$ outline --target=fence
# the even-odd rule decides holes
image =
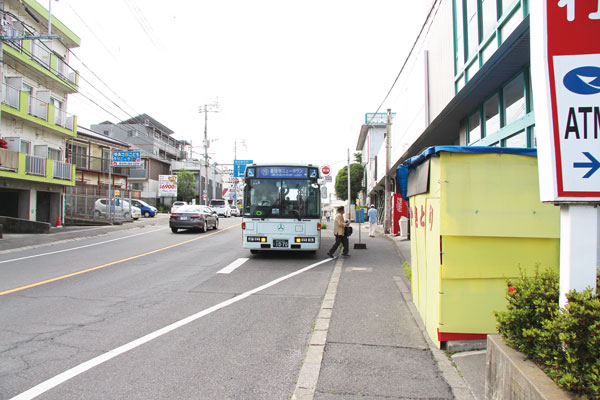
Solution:
[[[76,186],[74,187],[68,187],[65,195],[66,203],[65,216],[68,218],[93,220],[114,222],[117,221],[126,221],[132,219],[131,204],[132,193],[128,190],[124,189],[117,189],[121,192],[119,196],[113,196],[110,207],[108,199],[108,187],[88,187]]]

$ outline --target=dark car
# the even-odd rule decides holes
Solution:
[[[169,221],[169,225],[173,233],[177,233],[178,229],[196,229],[204,232],[208,230],[208,228],[218,229],[219,221],[217,213],[209,207],[200,205],[186,205],[178,208],[175,212],[171,214]]]

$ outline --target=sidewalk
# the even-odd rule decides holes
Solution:
[[[403,261],[410,262],[410,242],[406,240],[389,239],[379,231],[375,238],[369,238],[363,224],[360,241],[366,244],[367,249],[354,249],[353,244],[358,242],[358,224],[353,224],[355,232],[350,239],[350,258],[337,258],[335,269],[321,311],[317,320],[308,353],[293,398],[300,400],[307,399],[326,399],[330,400],[354,398],[379,399],[433,398],[440,399],[471,399],[475,398],[464,380],[443,351],[435,348],[424,332],[420,317],[411,300],[409,285],[402,268]],[[320,345],[322,355],[314,355]],[[332,235],[331,228],[322,233]],[[311,371],[311,364],[316,367]]]
[[[157,216],[150,218],[140,218],[139,220],[118,225],[86,226],[70,226],[52,227],[49,233],[43,234],[26,234],[4,233],[2,239],[0,239],[0,253],[5,253],[26,248],[33,248],[74,240],[82,239],[88,237],[102,235],[110,232],[130,230],[151,225],[163,226],[167,226],[169,214],[157,214]]]

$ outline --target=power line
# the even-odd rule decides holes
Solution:
[[[439,6],[439,0],[434,0],[434,1],[420,30],[402,66],[393,83],[379,106],[366,125],[370,125],[370,124],[385,102],[388,98],[395,86],[406,66],[416,46],[419,41],[424,30],[428,23],[433,11],[438,4]]]

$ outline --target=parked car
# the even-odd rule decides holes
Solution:
[[[110,213],[114,218],[121,219],[128,219],[132,218],[135,220],[139,219],[141,215],[141,209],[132,205],[127,201],[117,198],[113,198],[111,204],[112,202]],[[105,198],[97,199],[94,205],[94,217],[109,217],[108,199]]]
[[[236,206],[232,205],[230,207],[230,212],[231,216],[239,217],[240,215],[240,211]]]
[[[150,217],[154,217],[157,213],[158,212],[157,208],[150,205],[142,200],[132,199],[131,202],[134,206],[140,208],[142,215],[147,218]]]
[[[177,233],[179,229],[197,229],[205,233],[209,228],[218,229],[219,219],[216,211],[206,206],[198,205],[185,205],[178,208],[175,213],[172,213],[169,220],[169,225],[173,233]]]
[[[219,216],[221,216],[226,217],[226,218],[231,216],[231,210],[227,200],[223,199],[212,199],[214,200],[210,200],[209,206],[216,211]]]
[[[183,201],[176,201],[172,203],[170,213],[171,211],[171,214],[175,212],[179,207],[187,205],[187,203]]]

